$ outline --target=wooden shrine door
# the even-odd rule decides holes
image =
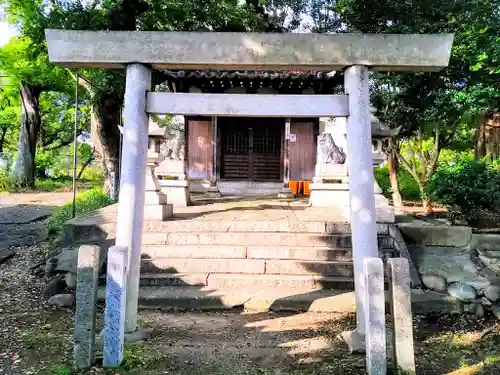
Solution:
[[[282,163],[281,153],[282,143],[282,136],[284,129],[284,119],[246,118],[219,118],[218,123],[221,136],[221,178],[227,180],[277,181],[282,179],[281,167]]]

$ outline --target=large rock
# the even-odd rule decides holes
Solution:
[[[422,277],[422,282],[428,289],[433,290],[439,292],[446,292],[447,288],[446,280],[441,276],[433,274],[424,274]]]
[[[495,317],[500,320],[500,304],[496,304],[498,305],[494,305],[491,310]]]
[[[77,266],[78,252],[79,246],[74,246],[72,247],[67,247],[63,248],[55,258],[57,259],[56,272],[61,273],[70,273],[76,275],[77,271]],[[104,244],[101,248],[100,265],[100,271],[102,268],[106,258],[103,253],[103,250],[107,250],[107,248]]]
[[[63,292],[65,288],[65,283],[62,279],[58,278],[57,278],[50,280],[46,285],[41,295],[45,298],[50,298],[54,296]]]
[[[55,257],[56,260],[57,258],[55,270],[57,272],[71,273],[76,274],[77,267],[78,247],[64,247]]]
[[[60,307],[72,307],[75,301],[75,299],[74,295],[70,294],[58,294],[53,296],[48,300],[48,304],[53,306]]]
[[[460,282],[454,282],[449,285],[447,290],[449,294],[453,297],[463,301],[470,301],[475,300],[477,296],[477,292],[475,288],[468,284]]]
[[[484,291],[484,296],[489,300],[493,302],[495,302],[499,300],[500,298],[500,286],[493,285],[489,285]]]
[[[486,308],[490,308],[493,304],[492,302],[485,297],[484,296],[478,301]]]
[[[478,233],[472,235],[472,238],[469,247],[473,249],[484,250],[500,250],[500,234]]]
[[[0,249],[0,264],[4,263],[5,262],[9,259],[13,257],[15,254],[16,253],[12,250],[8,248],[3,248],[5,249]]]
[[[483,318],[485,314],[485,310],[483,306],[482,305],[478,303],[476,306],[475,313],[475,315],[478,319],[482,319]]]
[[[412,221],[398,224],[398,226],[405,236],[407,237],[416,244],[428,246],[439,246],[462,247],[468,246],[469,243],[472,237],[472,230],[470,227],[452,226],[444,225],[438,222],[428,222],[420,220],[414,220]]]
[[[76,289],[77,283],[77,279],[75,274],[71,273],[67,273],[64,278],[66,285],[68,289],[72,290]]]
[[[490,285],[490,281],[482,275],[479,269],[473,261],[470,254],[463,249],[451,247],[412,246],[410,249],[411,254],[416,266],[421,274],[426,275],[430,274],[440,276],[444,278],[448,284],[459,281],[469,284],[478,290],[483,290]]]
[[[496,275],[500,276],[500,251],[490,250],[482,250],[478,249],[479,256],[478,254],[478,256],[484,265],[486,267],[493,271]]]

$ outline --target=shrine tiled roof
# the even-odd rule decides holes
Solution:
[[[198,70],[193,71],[185,70],[179,70],[175,71],[169,70],[162,70],[166,77],[173,79],[208,79],[217,80],[226,79],[230,80],[237,79],[262,80],[268,79],[273,80],[306,80],[310,81],[317,80],[326,81],[336,78],[337,72],[307,71],[308,72],[300,71],[229,71],[220,71]]]

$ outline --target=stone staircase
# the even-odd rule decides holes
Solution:
[[[244,307],[250,309],[338,311],[337,312],[354,311],[354,278],[350,224],[337,220],[340,216],[330,209],[309,208],[305,202],[275,200],[214,203],[175,209],[173,218],[164,222],[146,221],[144,225],[139,302],[141,307],[204,309]],[[116,206],[110,206],[86,217],[71,220],[64,228],[63,240],[66,244],[101,243],[104,260],[106,248],[114,244],[116,228]],[[381,258],[396,256],[388,224],[377,224],[379,251]]]
[[[305,290],[325,289],[346,290],[353,290],[354,286],[350,227],[348,223],[312,222],[289,225],[268,221],[238,222],[210,222],[202,223],[190,221],[163,222],[160,228],[150,228],[144,234],[143,241],[141,271],[141,286],[194,286],[212,289],[252,290],[256,291],[266,288]],[[389,237],[387,225],[378,225],[380,255],[385,258],[392,255],[393,249],[392,239]]]

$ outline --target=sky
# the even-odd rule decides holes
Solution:
[[[15,35],[15,32],[13,28],[9,26],[6,22],[0,22],[0,46],[2,46],[8,42],[11,37]]]

